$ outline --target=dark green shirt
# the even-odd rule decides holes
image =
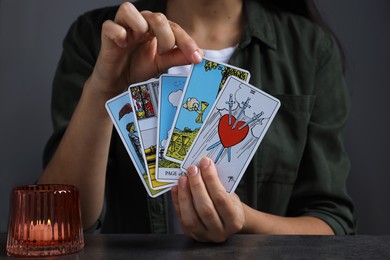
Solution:
[[[349,111],[349,101],[347,89],[344,83],[339,50],[331,35],[305,18],[285,12],[275,12],[264,7],[257,1],[245,0],[247,24],[242,39],[229,63],[250,71],[251,75],[250,83],[277,97],[281,102],[281,107],[239,185],[236,192],[243,202],[256,209],[273,214],[290,217],[303,216],[312,216],[320,218],[329,224],[336,234],[353,234],[355,227],[352,213],[353,204],[346,190],[346,181],[350,168],[349,161],[343,145],[343,131]],[[167,233],[167,194],[155,199],[149,198],[118,135],[113,131],[107,174],[105,209],[101,217],[102,232],[113,233]],[[71,27],[64,41],[64,49],[53,83],[52,113],[54,128],[54,132],[46,147],[44,158],[46,164],[55,151],[80,97],[83,85],[92,72],[100,47],[101,24],[108,19],[113,19],[118,7],[97,10],[84,14]],[[149,0],[136,3],[139,9],[145,9],[165,13],[166,0]],[[94,126],[87,123],[84,125],[94,132]]]

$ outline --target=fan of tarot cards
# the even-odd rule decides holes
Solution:
[[[250,73],[246,70],[207,59],[203,59],[201,63],[192,66],[188,76],[164,74],[157,78],[130,85],[127,91],[107,101],[106,108],[148,194],[152,197],[156,197],[170,190],[172,186],[176,185],[180,176],[185,175],[188,167],[193,164],[197,165],[201,159],[206,156],[214,160],[222,183],[229,194],[234,192],[280,106],[280,100],[249,84]]]

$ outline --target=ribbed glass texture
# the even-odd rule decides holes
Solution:
[[[33,185],[17,187],[12,190],[7,243],[7,252],[9,255],[22,256],[48,256],[68,254],[82,250],[84,246],[83,230],[82,230],[79,192],[77,188],[71,185],[67,185],[48,184],[46,185]]]

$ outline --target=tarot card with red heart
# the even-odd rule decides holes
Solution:
[[[247,83],[231,75],[227,80],[222,90],[218,96],[181,166],[185,172],[191,164],[199,165],[198,164],[202,157],[206,156],[214,160],[221,181],[228,193],[233,193],[237,186],[276,114],[280,106],[280,101],[274,97]]]

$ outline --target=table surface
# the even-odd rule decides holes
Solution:
[[[50,257],[50,259],[162,259],[211,259],[215,260],[222,259],[226,260],[231,259],[351,259],[390,259],[390,236],[277,236],[255,235],[235,235],[223,244],[217,244],[199,243],[183,235],[138,235],[124,234],[122,235],[85,235],[85,247],[81,252],[74,254],[58,257]],[[0,259],[17,259],[6,256],[6,234],[0,234]]]

